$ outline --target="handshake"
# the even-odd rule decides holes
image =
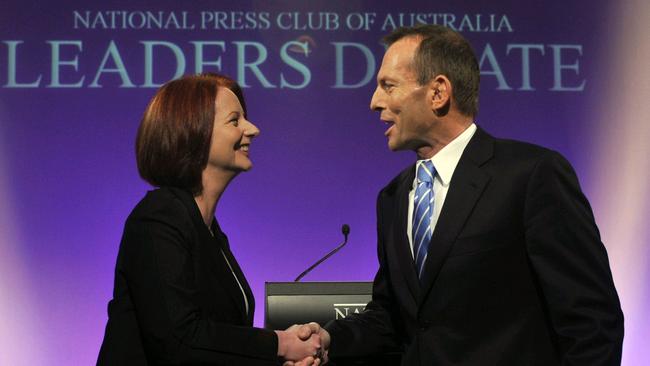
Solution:
[[[278,356],[282,357],[285,361],[284,366],[296,366],[325,365],[328,361],[328,353],[330,342],[330,334],[317,323],[311,321],[311,323],[300,325],[294,325],[283,331],[275,331],[278,338]]]

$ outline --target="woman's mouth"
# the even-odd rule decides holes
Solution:
[[[249,151],[250,145],[249,143],[244,143],[239,145],[236,150],[240,151],[248,155]]]

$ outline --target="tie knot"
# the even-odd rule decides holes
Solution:
[[[432,183],[436,172],[431,160],[422,161],[418,166],[417,171],[417,178],[419,182]]]

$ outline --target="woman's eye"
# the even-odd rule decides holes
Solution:
[[[236,127],[239,125],[239,120],[237,119],[233,119],[229,121]]]

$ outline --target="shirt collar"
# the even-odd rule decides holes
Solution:
[[[456,167],[461,157],[463,152],[477,129],[476,125],[473,122],[469,127],[432,157],[433,158],[417,161],[416,169],[426,160],[431,160],[436,170],[438,176],[444,186],[448,186],[450,182]]]

